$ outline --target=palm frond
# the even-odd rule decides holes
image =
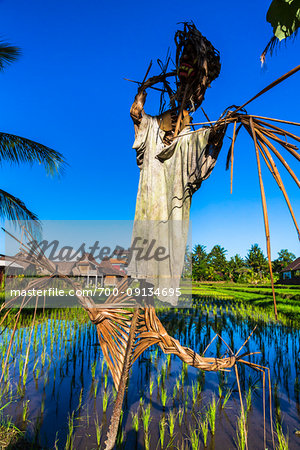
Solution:
[[[21,52],[19,48],[15,46],[13,46],[7,43],[3,42],[0,41],[0,71],[4,69],[6,65],[10,64],[13,62],[20,56]]]
[[[0,189],[0,217],[5,218],[9,220],[17,221],[14,223],[20,227],[24,226],[35,236],[39,236],[41,232],[41,225],[39,221],[37,216],[26,207],[24,203],[20,199],[5,191]]]
[[[15,164],[26,163],[32,164],[36,162],[44,165],[48,174],[53,175],[62,172],[65,162],[62,154],[48,147],[29,139],[1,132],[0,133],[0,163],[3,161],[7,161]]]

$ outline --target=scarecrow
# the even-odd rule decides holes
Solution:
[[[140,176],[132,241],[132,253],[128,271],[132,279],[138,279],[146,294],[146,301],[144,305],[140,300],[128,295],[127,280],[118,286],[118,295],[111,294],[103,305],[96,304],[92,298],[78,295],[78,299],[97,329],[100,344],[115,384],[117,396],[105,445],[106,450],[114,448],[129,370],[135,360],[149,347],[157,344],[165,354],[174,354],[187,364],[205,371],[216,371],[234,368],[239,386],[237,363],[243,363],[259,371],[269,370],[244,359],[249,354],[241,353],[250,336],[236,354],[225,344],[229,351],[220,359],[197,354],[191,349],[181,345],[179,341],[169,335],[159,319],[151,303],[153,288],[157,297],[170,304],[177,304],[178,297],[174,294],[179,285],[183,264],[188,230],[189,214],[192,196],[200,187],[202,182],[209,177],[216,163],[227,127],[233,125],[232,142],[228,152],[227,166],[231,165],[231,186],[235,139],[243,126],[253,139],[262,199],[270,273],[272,284],[275,314],[277,314],[270,253],[270,240],[266,202],[261,174],[261,156],[283,193],[299,236],[299,229],[288,197],[272,155],[275,154],[300,188],[300,182],[278,149],[278,145],[299,160],[296,146],[288,142],[288,138],[300,141],[298,136],[277,126],[273,122],[281,122],[298,126],[298,123],[279,120],[247,114],[245,107],[253,100],[299,70],[298,66],[265,88],[242,106],[228,108],[218,120],[191,125],[191,114],[202,105],[207,88],[220,74],[220,57],[213,45],[198,31],[193,23],[183,23],[183,30],[177,31],[175,38],[176,49],[175,68],[168,73],[170,56],[165,64],[158,60],[162,73],[147,79],[152,63],[139,87],[130,112],[135,128],[134,146],[140,171]],[[41,253],[37,245],[34,255],[31,248],[31,260],[50,272],[50,276],[34,280],[29,287],[44,289],[53,277],[60,277],[76,291],[80,286],[68,276],[57,273],[55,265]],[[136,257],[139,250],[135,245],[138,239],[148,244],[152,241],[168,250],[167,257],[146,259]],[[160,113],[154,117],[148,115],[143,111],[148,89],[158,90],[161,94]],[[27,301],[24,297],[16,318],[16,324]],[[4,362],[1,380],[8,364],[10,345]],[[21,242],[24,256],[29,248]],[[24,233],[32,241],[31,233],[25,229]],[[168,296],[161,296],[162,289],[167,289]],[[6,307],[13,306],[14,298],[10,302]],[[169,107],[165,109],[167,95]],[[197,125],[203,125],[197,129],[191,128]],[[272,420],[270,424],[273,438]]]
[[[138,165],[140,169],[140,178],[137,197],[133,238],[133,242],[144,241],[146,248],[151,242],[167,250],[168,257],[145,260],[141,258],[135,258],[135,246],[131,245],[132,257],[128,270],[132,278],[142,279],[143,293],[156,292],[156,298],[175,305],[178,300],[178,290],[183,267],[188,233],[190,209],[192,196],[200,187],[202,182],[209,177],[214,167],[221,148],[227,125],[227,121],[222,121],[213,127],[203,127],[196,133],[192,133],[190,125],[191,119],[190,113],[195,112],[203,102],[206,90],[219,75],[221,66],[219,54],[213,46],[196,28],[193,24],[184,24],[184,30],[176,33],[175,40],[177,48],[176,59],[176,71],[166,74],[168,62],[165,66],[162,74],[151,78],[141,84],[130,111],[135,126],[135,141],[133,147],[136,151]],[[159,82],[163,83],[165,92],[169,94],[170,108],[156,117],[148,116],[144,110],[147,90]],[[171,89],[169,77],[175,78],[176,91]]]

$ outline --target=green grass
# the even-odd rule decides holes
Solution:
[[[0,421],[0,447],[1,449],[10,448],[22,448],[22,444],[24,444],[24,440],[23,433],[14,425],[13,424],[9,418],[7,418],[3,419],[1,416]]]
[[[193,295],[197,295],[221,298],[219,299],[238,301],[249,303],[254,306],[263,307],[265,311],[273,311],[273,303],[272,290],[270,285],[257,285],[257,286],[245,284],[223,283],[198,283],[193,286]],[[278,313],[284,315],[290,319],[300,321],[300,286],[275,285],[276,298]]]

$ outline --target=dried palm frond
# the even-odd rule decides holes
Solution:
[[[200,105],[204,98],[205,91],[210,84],[214,80],[219,76],[221,68],[220,57],[219,53],[214,47],[209,40],[205,38],[196,27],[193,22],[183,22],[183,30],[178,30],[175,35],[176,53],[176,64],[177,70],[179,70],[181,58],[183,53],[186,49],[191,48],[191,51],[194,57],[193,66],[195,74],[193,78],[189,77],[188,82],[186,86],[180,86],[177,95],[178,101],[184,103],[186,109],[191,108],[195,109]],[[183,99],[186,90],[185,101]]]
[[[266,200],[261,171],[260,155],[261,155],[282,193],[286,202],[297,232],[298,237],[300,241],[300,230],[288,196],[280,174],[272,157],[272,152],[276,156],[300,188],[300,182],[282,154],[276,146],[277,143],[286,151],[299,161],[300,157],[297,146],[287,141],[289,137],[294,140],[300,142],[300,137],[297,136],[283,129],[268,123],[268,119],[274,121],[275,119],[264,118],[264,121],[246,113],[239,113],[229,112],[227,122],[233,122],[234,126],[232,142],[227,157],[227,169],[231,161],[231,191],[232,193],[233,159],[233,149],[237,133],[235,124],[239,123],[238,132],[242,127],[247,131],[254,142],[262,201],[265,229],[268,259],[274,305],[275,315],[277,319],[277,310],[272,269],[271,258],[270,236]],[[284,123],[298,125],[297,123],[285,121]],[[219,126],[217,121],[214,126]],[[281,139],[282,136],[285,140]]]

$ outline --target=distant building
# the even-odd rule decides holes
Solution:
[[[280,282],[284,284],[300,284],[300,257],[297,258],[297,259],[281,270],[280,275]]]
[[[75,278],[81,285],[98,287],[111,286],[115,286],[125,278],[127,278],[126,271],[127,260],[115,258],[110,260],[105,257],[99,264],[92,255],[88,253],[85,253],[75,261],[51,261],[59,274]],[[25,275],[25,277],[46,276],[50,274],[47,268],[42,268],[35,264],[33,260],[24,253],[20,252],[13,257],[0,255],[0,284],[4,274],[10,277],[18,275]]]
[[[115,286],[125,278],[127,278],[127,276],[124,270],[120,270],[119,266],[117,267],[114,266],[111,261],[116,261],[113,259],[106,259],[104,258],[99,265],[99,267],[104,273],[104,285],[107,286]]]
[[[128,265],[126,260],[124,259],[114,258],[110,258],[109,261],[113,267],[124,272],[125,275],[127,272],[127,265]]]

